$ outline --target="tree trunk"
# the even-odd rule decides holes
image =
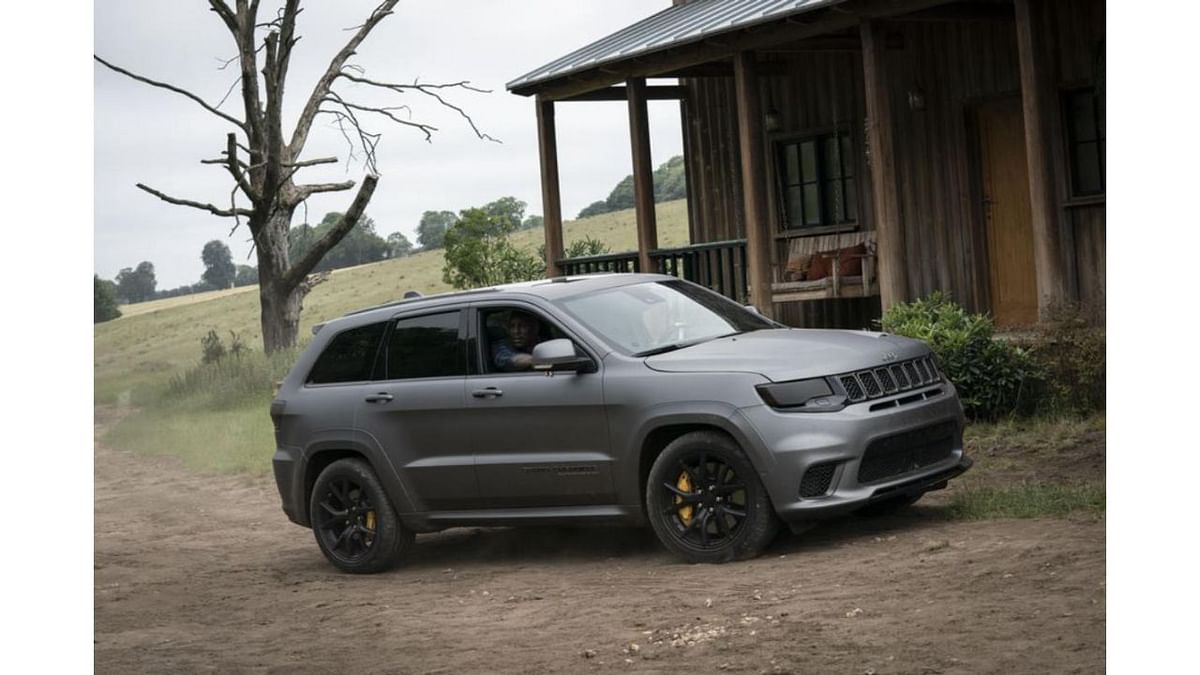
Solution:
[[[304,284],[296,284],[289,288],[284,281],[289,266],[288,235],[293,209],[274,210],[256,238],[256,248],[259,265],[259,282],[262,332],[264,351],[269,354],[277,350],[294,347],[297,343],[298,329],[303,299],[307,289]]]

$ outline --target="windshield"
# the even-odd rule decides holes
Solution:
[[[714,292],[682,281],[664,281],[628,285],[562,299],[556,302],[572,316],[626,354],[641,355],[682,347],[727,335],[777,327],[773,322]]]

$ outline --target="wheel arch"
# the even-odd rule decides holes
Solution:
[[[729,438],[741,449],[757,472],[764,473],[769,469],[767,456],[760,451],[760,444],[756,444],[748,431],[739,427],[740,415],[733,411],[670,414],[657,417],[645,425],[638,444],[637,500],[644,513],[646,484],[651,466],[667,445],[683,435],[697,431],[709,431],[719,433]]]
[[[379,479],[398,514],[402,515],[414,510],[409,492],[380,446],[371,435],[356,429],[350,436],[342,437],[327,436],[311,443],[304,451],[305,460],[302,501],[305,526],[309,525],[308,508],[313,486],[321,472],[332,463],[344,458],[356,458],[366,462]]]

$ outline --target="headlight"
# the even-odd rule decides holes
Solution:
[[[833,412],[845,408],[845,396],[835,394],[825,377],[809,379],[761,385],[757,385],[756,389],[763,400],[774,408],[798,412]]]

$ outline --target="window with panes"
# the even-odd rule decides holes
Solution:
[[[1105,194],[1105,103],[1102,96],[1098,96],[1094,87],[1066,91],[1064,95],[1064,113],[1067,130],[1068,158],[1070,168],[1072,196],[1079,197]]]
[[[852,140],[847,133],[837,132],[786,140],[776,143],[776,159],[781,201],[781,219],[786,229],[813,228],[857,223],[857,187],[855,173],[855,157]]]

